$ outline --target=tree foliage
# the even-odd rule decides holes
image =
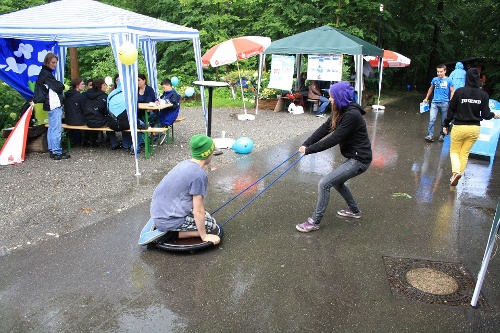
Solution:
[[[422,91],[426,90],[431,78],[435,75],[435,67],[440,63],[454,64],[457,60],[479,58],[473,65],[485,64],[489,83],[500,82],[500,67],[496,59],[500,59],[500,41],[498,27],[498,0],[417,0],[413,1],[397,0],[386,1],[383,12],[379,11],[380,2],[371,0],[339,0],[331,1],[309,0],[290,0],[286,2],[269,0],[115,0],[99,0],[111,5],[199,30],[203,53],[214,45],[230,38],[247,35],[267,36],[274,40],[324,25],[334,26],[376,45],[379,27],[381,31],[381,48],[394,50],[412,59],[410,67],[403,69],[392,69],[384,71],[384,88],[403,89],[408,83]],[[181,42],[158,42],[158,78],[178,76],[182,82],[190,82],[197,77],[191,41]],[[81,77],[112,76],[116,71],[113,58],[109,47],[85,47],[78,50]],[[0,14],[48,2],[41,0],[4,0],[0,5]],[[235,65],[230,64],[221,68],[204,70],[206,78],[214,78],[235,69]],[[257,56],[239,63],[240,67],[251,70],[256,68]],[[500,97],[500,85],[497,83],[495,97]],[[144,66],[140,63],[140,71],[144,71]]]

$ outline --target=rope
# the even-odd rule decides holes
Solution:
[[[247,187],[235,196],[211,213],[211,215],[215,214],[216,213],[231,202],[237,198],[245,192],[264,178],[282,165],[289,160],[299,153],[300,152],[296,152],[296,153],[286,159],[274,168],[265,174],[263,176]]]
[[[235,213],[226,221],[220,226],[224,226],[238,214],[242,211],[256,199],[263,193],[289,170],[298,162],[299,162],[304,155],[300,157],[295,161],[286,169],[275,179],[269,184],[260,192],[256,195],[247,203]],[[292,157],[296,155],[297,153],[292,156]]]

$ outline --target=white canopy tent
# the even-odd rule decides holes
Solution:
[[[58,63],[57,76],[59,80],[63,81],[66,52],[68,47],[103,45],[110,44],[112,48],[125,95],[134,146],[137,152],[137,96],[138,92],[137,81],[138,70],[137,61],[133,64],[128,66],[121,63],[118,58],[117,49],[126,41],[130,41],[137,49],[140,45],[144,55],[150,83],[157,94],[156,55],[156,42],[161,41],[171,41],[192,40],[194,49],[198,80],[203,81],[203,75],[199,31],[146,16],[91,0],[62,0],[10,13],[0,16],[0,38],[8,38],[44,41],[58,41],[60,59]],[[202,98],[202,105],[206,124],[206,110],[204,98]],[[138,167],[138,159],[136,153],[136,175],[140,175]],[[204,96],[203,87],[201,87],[201,96]]]

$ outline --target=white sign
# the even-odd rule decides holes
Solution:
[[[270,80],[268,86],[270,88],[285,90],[292,90],[293,79],[294,71],[295,57],[293,56],[272,55],[271,69],[270,76]]]
[[[308,58],[307,80],[330,81],[337,81],[337,82],[342,80],[342,69],[343,55],[310,55]]]

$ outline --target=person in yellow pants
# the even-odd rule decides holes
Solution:
[[[466,74],[466,82],[465,87],[457,89],[450,103],[447,116],[444,122],[443,132],[446,134],[449,132],[450,124],[453,123],[451,132],[450,153],[450,157],[452,169],[452,176],[450,180],[450,186],[456,186],[464,173],[468,160],[469,153],[472,147],[479,137],[480,131],[480,121],[484,119],[488,120],[493,118],[500,119],[500,114],[497,115],[489,110],[489,95],[481,89],[481,83],[477,68],[470,68]]]

